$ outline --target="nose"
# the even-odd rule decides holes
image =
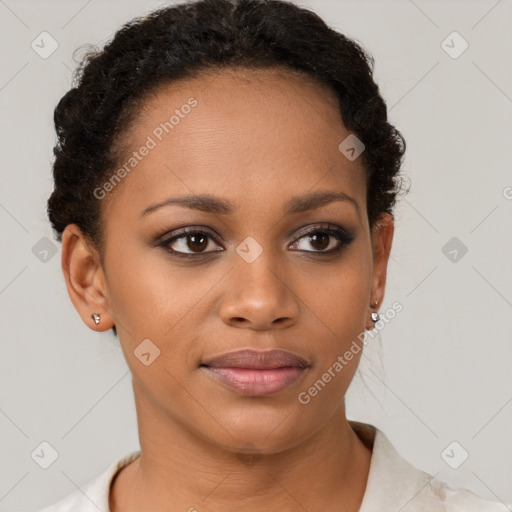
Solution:
[[[226,284],[227,288],[220,305],[220,316],[225,324],[235,327],[262,330],[290,327],[297,322],[299,311],[298,299],[293,290],[293,284],[288,273],[284,271],[284,265],[279,266],[265,255],[265,250],[254,262],[248,263],[241,259],[235,263],[234,267],[229,274],[229,280]]]

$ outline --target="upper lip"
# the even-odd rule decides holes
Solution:
[[[204,366],[230,368],[267,369],[274,369],[282,367],[294,367],[305,368],[309,366],[308,361],[302,357],[290,351],[279,349],[275,349],[264,351],[258,351],[250,349],[244,349],[227,353],[208,360],[202,364]]]

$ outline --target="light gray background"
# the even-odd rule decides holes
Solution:
[[[383,311],[399,300],[404,310],[381,331],[380,340],[369,343],[361,368],[367,387],[358,379],[349,390],[348,409],[351,418],[373,423],[387,434],[400,453],[417,467],[493,500],[512,501],[512,381],[511,377],[512,279],[512,178],[511,168],[512,88],[512,3],[508,1],[345,1],[312,0],[300,3],[316,11],[334,28],[357,40],[376,57],[375,77],[388,104],[391,121],[402,131],[409,146],[403,169],[411,178],[411,191],[396,209],[396,230]],[[40,1],[0,0],[1,74],[0,78],[1,152],[0,218],[2,233],[0,300],[2,341],[0,407],[0,508],[5,511],[30,511],[53,503],[100,473],[117,458],[139,447],[130,377],[116,338],[109,332],[98,334],[84,326],[68,297],[60,267],[60,244],[54,243],[57,253],[44,264],[31,250],[44,236],[53,240],[44,207],[52,188],[50,168],[54,141],[53,108],[70,86],[73,51],[85,42],[102,46],[123,23],[164,3],[154,1]],[[59,458],[45,471],[32,460],[31,452],[44,440],[58,450]],[[30,46],[42,31],[48,31],[60,46],[48,59],[42,59]],[[458,469],[450,468],[440,454],[455,439],[470,455]],[[450,58],[440,43],[455,30],[470,44],[459,58]],[[454,236],[468,248],[468,253],[453,263],[441,249]]]

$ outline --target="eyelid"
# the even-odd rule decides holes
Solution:
[[[311,233],[318,231],[326,231],[330,230],[335,231],[347,231],[342,228],[332,223],[315,223],[311,225],[306,226],[300,229],[297,234],[295,234],[294,242],[303,237]]]
[[[352,229],[346,228],[337,224],[330,222],[320,222],[309,225],[304,228],[299,230],[295,237],[295,241],[311,233],[320,232],[336,233],[343,236],[347,239],[351,239],[355,238],[355,233]]]

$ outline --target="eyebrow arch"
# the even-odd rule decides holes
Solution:
[[[162,207],[175,204],[209,213],[220,214],[232,214],[235,210],[235,205],[231,201],[209,195],[194,195],[189,196],[170,198],[158,203],[149,206],[141,212],[140,217],[143,217],[156,210]],[[295,196],[290,199],[285,206],[285,214],[288,215],[305,212],[328,204],[337,201],[346,201],[352,203],[359,213],[359,205],[356,200],[344,192],[336,191],[319,191],[314,193]]]

